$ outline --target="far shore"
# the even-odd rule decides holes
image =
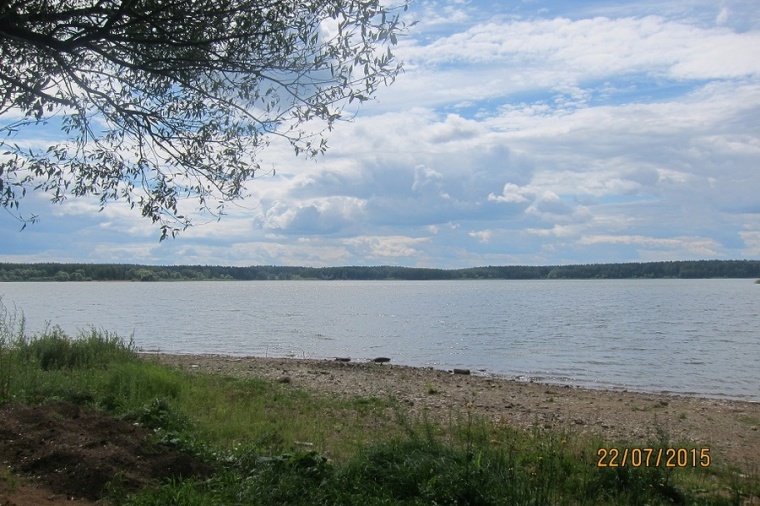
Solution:
[[[393,398],[406,405],[414,415],[426,412],[427,416],[442,420],[471,413],[497,423],[528,429],[535,426],[603,436],[606,441],[616,441],[639,447],[656,439],[659,431],[665,431],[674,446],[685,440],[701,448],[709,447],[715,459],[753,469],[760,467],[760,403],[756,402],[620,390],[588,389],[561,385],[525,382],[496,376],[454,374],[442,370],[366,362],[289,358],[247,357],[216,355],[183,355],[143,352],[141,357],[189,371],[275,380],[322,395]]]

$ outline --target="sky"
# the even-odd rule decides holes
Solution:
[[[101,211],[93,199],[70,199],[56,206],[42,193],[31,193],[22,202],[22,212],[39,214],[41,221],[20,231],[20,223],[0,210],[0,261],[236,265],[391,265],[450,268],[490,265],[541,265],[707,259],[760,259],[760,38],[760,2],[753,0],[614,1],[606,0],[550,1],[416,0],[404,15],[405,22],[416,22],[393,50],[406,69],[391,87],[380,90],[373,102],[364,104],[350,121],[340,122],[328,135],[329,152],[311,161],[294,157],[290,149],[273,144],[263,155],[263,165],[277,170],[252,182],[248,199],[230,207],[220,221],[208,215],[175,238],[159,242],[160,230],[122,203],[112,203]]]

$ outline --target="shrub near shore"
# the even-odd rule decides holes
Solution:
[[[175,479],[136,491],[125,489],[118,479],[111,484],[108,502],[127,505],[204,504],[692,504],[751,504],[760,494],[758,475],[740,475],[734,470],[717,467],[686,469],[659,467],[597,467],[596,448],[622,447],[618,442],[585,439],[568,432],[535,428],[530,433],[490,423],[465,412],[452,414],[448,424],[410,418],[403,405],[388,399],[317,396],[278,382],[189,373],[139,359],[132,344],[114,335],[93,329],[73,339],[55,327],[39,336],[26,336],[22,320],[2,309],[0,331],[0,402],[43,403],[53,400],[99,410],[151,429],[155,441],[201,458],[214,470],[213,474]],[[663,434],[659,441],[638,442],[658,449],[673,446]]]

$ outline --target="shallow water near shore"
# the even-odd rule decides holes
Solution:
[[[459,367],[521,379],[593,387],[618,388],[760,401],[760,286],[747,279],[722,280],[440,281],[291,281],[136,283],[2,283],[0,289],[5,307],[24,312],[29,332],[40,332],[47,321],[73,333],[90,325],[133,337],[139,348],[170,353],[203,353],[312,358],[351,357],[357,361],[386,355],[396,363],[445,369]]]

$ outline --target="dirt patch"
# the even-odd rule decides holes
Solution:
[[[638,446],[656,438],[659,430],[664,430],[675,445],[684,439],[708,449],[715,463],[731,464],[756,471],[760,465],[760,403],[612,390],[595,390],[515,381],[507,378],[481,375],[462,375],[440,370],[351,361],[216,356],[145,354],[144,358],[192,371],[216,373],[239,377],[256,377],[277,380],[288,379],[290,387],[306,389],[316,393],[346,397],[393,397],[406,404],[413,413],[425,411],[431,416],[445,420],[453,413],[474,413],[498,423],[527,429],[536,425],[579,433],[599,435],[609,441],[628,441]]]
[[[0,505],[39,504],[31,501],[35,497],[45,497],[45,505],[58,500],[71,504],[72,499],[98,500],[105,494],[107,483],[115,479],[127,490],[133,490],[165,478],[208,474],[211,470],[196,458],[163,445],[152,443],[149,439],[150,431],[133,424],[78,405],[62,403],[34,406],[7,404],[0,407],[0,462],[14,473],[23,476],[21,483],[11,483],[11,477],[0,483]]]

